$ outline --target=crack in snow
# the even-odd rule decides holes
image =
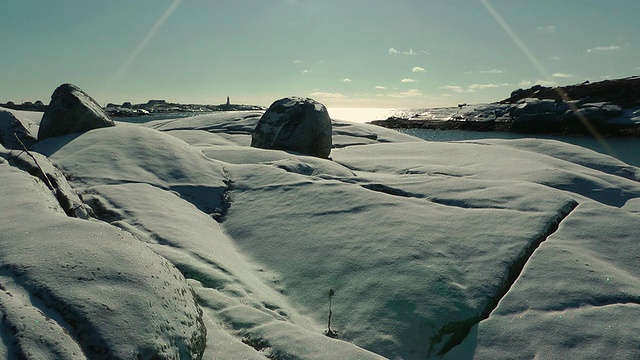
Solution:
[[[581,299],[573,303],[562,303],[556,304],[557,306],[551,308],[541,309],[525,309],[518,312],[506,314],[504,315],[516,315],[525,313],[529,311],[547,312],[554,313],[558,313],[590,307],[596,308],[619,305],[640,305],[640,297],[632,295],[623,296],[619,295],[612,296],[604,296],[587,299]]]
[[[469,333],[472,327],[489,317],[497,307],[499,303],[510,290],[521,274],[532,255],[539,246],[557,231],[560,225],[574,210],[579,204],[575,201],[569,201],[563,208],[559,210],[557,217],[548,225],[547,229],[539,238],[535,239],[509,267],[507,276],[502,287],[496,292],[495,296],[488,301],[486,306],[480,314],[465,321],[456,323],[450,323],[446,325],[439,331],[437,336],[431,346],[431,352],[435,351],[435,346],[442,343],[445,338],[449,335],[449,338],[438,352],[438,355],[442,356],[463,341]]]

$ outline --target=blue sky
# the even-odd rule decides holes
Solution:
[[[236,0],[3,0],[0,6],[0,102],[41,100],[46,103],[55,88],[66,81],[76,84],[101,103],[140,102],[156,99],[187,103],[215,104],[224,102],[227,95],[236,103],[267,105],[279,98],[292,95],[311,97],[332,107],[430,107],[496,101],[507,97],[512,90],[537,84],[564,85],[640,74],[640,0],[626,0]]]

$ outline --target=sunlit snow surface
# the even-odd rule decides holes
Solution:
[[[332,160],[249,147],[250,134],[261,112],[231,112],[133,125],[119,122],[116,127],[42,141],[33,148],[60,169],[73,189],[94,209],[97,220],[70,219],[43,183],[8,160],[19,153],[1,150],[0,312],[0,357],[63,358],[187,358],[202,355],[204,359],[423,359],[606,358],[629,359],[640,358],[640,261],[640,169],[580,147],[549,140],[482,140],[434,144],[371,125],[334,122]],[[332,325],[339,339],[326,337],[329,289],[334,289]],[[15,111],[17,118],[32,125],[34,117]]]

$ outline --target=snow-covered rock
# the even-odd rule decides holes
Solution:
[[[331,120],[325,106],[309,98],[290,97],[275,101],[267,110],[261,118],[252,134],[251,147],[270,149],[287,150],[319,157],[327,158],[331,152],[332,142],[332,133]]]
[[[640,355],[640,343],[638,339],[640,324],[633,320],[640,315],[640,270],[637,265],[637,241],[640,228],[639,216],[614,207],[605,206],[594,202],[585,202],[575,209],[559,228],[533,255],[522,274],[490,317],[478,325],[477,332],[466,341],[477,341],[475,358],[482,359],[545,358],[558,358],[597,359],[601,358],[632,359]]]
[[[87,131],[98,128],[114,126],[115,124],[101,106],[93,99],[83,91],[74,85],[70,84],[63,84],[54,91],[51,97],[51,101],[47,110],[43,115],[38,134],[38,140],[42,140],[47,138]]]
[[[333,125],[333,160],[249,146],[260,112],[235,112],[112,127],[41,141],[32,148],[62,173],[72,190],[94,209],[97,219],[83,220],[67,217],[53,193],[40,180],[8,162],[9,151],[0,148],[1,195],[0,248],[0,308],[6,320],[1,325],[0,356],[95,358],[108,351],[110,357],[144,357],[148,348],[159,357],[175,358],[180,351],[198,356],[206,335],[203,359],[333,359],[603,358],[637,359],[640,355],[635,322],[640,294],[640,267],[635,260],[640,209],[640,170],[611,157],[556,141],[524,139],[431,143],[379,127],[338,122]],[[328,290],[333,289],[331,326],[339,339],[327,338]]]
[[[3,318],[0,328],[7,358],[70,359],[159,358],[174,359],[198,358],[204,350],[206,333],[200,309],[187,282],[177,269],[128,233],[105,223],[69,218],[60,207],[48,188],[29,174],[5,164],[0,164],[2,229],[0,236],[0,309]]]

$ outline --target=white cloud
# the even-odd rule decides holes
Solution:
[[[341,80],[341,82],[350,83],[352,82],[352,80],[348,78],[345,78]]]
[[[555,81],[538,79],[539,80],[534,81],[528,80],[523,80],[518,83],[518,87],[522,88],[526,88],[530,87],[534,85],[550,86],[554,86],[558,84]]]
[[[408,51],[400,51],[394,48],[389,48],[387,52],[391,55],[412,55],[425,54],[429,55],[429,53],[428,52],[423,50],[415,51],[411,48],[408,49]]]
[[[497,88],[500,86],[496,84],[473,84],[468,87],[468,92],[474,92],[477,90],[482,90],[490,88]]]
[[[421,72],[426,72],[426,69],[425,69],[421,67],[416,66],[412,68],[412,72],[416,73]]]
[[[539,80],[536,81],[535,84],[543,86],[553,86],[557,84],[553,81],[551,81],[539,79]]]
[[[485,74],[500,74],[504,72],[503,70],[497,69],[489,69],[491,70],[486,70],[480,71],[480,73]]]
[[[557,56],[552,56],[548,59],[555,61],[561,61],[561,58]]]
[[[295,64],[300,64],[304,62],[301,60],[295,59],[297,60],[293,60],[294,65]]]
[[[553,76],[551,77],[558,78],[572,78],[576,76],[572,74],[560,73],[555,73],[551,75]]]
[[[413,79],[406,78],[401,80],[401,83],[414,83],[418,82],[417,80]]]
[[[536,29],[537,32],[543,33],[552,34],[556,32],[556,26],[554,25],[547,25],[545,26],[541,26]]]
[[[304,74],[305,74],[313,72],[314,71],[306,69],[301,72]]]
[[[344,99],[347,97],[346,96],[340,93],[336,93],[326,92],[317,91],[310,94],[312,96],[325,99]]]
[[[383,86],[375,86],[374,89],[379,90],[386,90],[387,88]]]
[[[448,85],[440,88],[440,89],[449,90],[458,93],[464,92],[463,88],[461,86],[453,85]]]
[[[467,86],[466,88],[456,85],[448,85],[439,88],[441,89],[451,91],[457,93],[470,93],[482,90],[493,88],[497,88],[507,86],[512,86],[514,85],[509,83],[493,84],[476,84],[478,83]]]
[[[388,95],[389,97],[396,98],[407,98],[422,97],[423,95],[419,90],[415,89],[412,89],[407,91],[395,93]]]
[[[553,86],[557,84],[553,81],[549,81],[540,79],[539,80],[533,81],[527,80],[523,80],[519,83],[516,85],[522,88],[527,88],[532,86],[533,85],[549,86]]]
[[[621,49],[621,47],[615,45],[611,45],[609,46],[601,46],[587,49],[588,54],[589,53],[594,52],[601,52],[616,51]]]

